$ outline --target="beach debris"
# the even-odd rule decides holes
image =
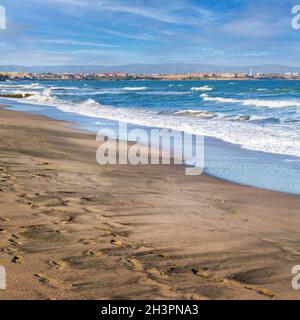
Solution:
[[[5,234],[6,232],[6,231],[4,228],[0,228],[0,234]]]
[[[196,275],[201,277],[208,278],[209,276],[208,272],[207,271],[206,272],[207,268],[202,267],[198,267],[200,268],[192,269],[192,272]]]

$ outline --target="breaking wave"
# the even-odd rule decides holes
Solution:
[[[194,91],[212,91],[213,89],[213,88],[206,85],[205,86],[197,87],[192,87],[191,90]]]
[[[211,97],[206,94],[203,94],[199,97],[202,97],[204,101],[210,101],[220,103],[238,103],[242,105],[249,106],[265,107],[272,108],[297,107],[300,107],[300,100],[275,100],[253,99],[246,99],[246,100],[230,98],[218,97]]]

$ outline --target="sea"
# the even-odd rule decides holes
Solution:
[[[132,81],[38,81],[22,80],[24,81],[0,81],[0,94],[33,94],[29,98],[11,99],[1,98],[0,103],[9,105],[10,109],[44,115],[54,119],[71,121],[76,128],[95,132],[106,126],[114,129],[120,121],[129,124],[130,128],[167,128],[205,137],[205,154],[204,171],[208,174],[226,180],[255,187],[299,195],[300,191],[300,81],[274,80],[168,81],[138,80]]]

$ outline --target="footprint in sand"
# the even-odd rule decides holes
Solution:
[[[22,242],[17,240],[18,239],[14,239],[12,238],[8,240],[13,246],[18,246],[22,244]]]
[[[242,283],[238,281],[231,279],[225,278],[220,281],[226,286],[230,286],[243,288],[254,291],[259,294],[263,295],[267,297],[272,298],[275,296],[272,292],[271,290],[264,288],[258,288],[254,286],[250,285],[245,285]]]
[[[198,267],[200,268],[192,269],[192,272],[197,276],[203,277],[205,278],[209,278],[209,274],[206,270],[208,269],[203,267],[202,267]]]
[[[175,267],[169,267],[161,270],[160,271],[162,275],[162,276],[167,277],[168,277],[176,270]]]
[[[139,280],[139,283],[144,286],[156,287],[159,291],[162,296],[166,298],[170,298],[174,299],[177,298],[178,300],[178,293],[170,286],[166,284],[160,282],[153,279],[148,278],[144,277]]]
[[[97,257],[100,257],[104,255],[101,253],[102,252],[91,250],[87,250],[89,251],[85,251],[84,254],[85,255]]]
[[[227,213],[231,213],[232,214],[236,213],[235,209],[229,204],[227,200],[221,199],[217,199],[213,200],[216,207],[217,208]]]
[[[195,301],[210,300],[209,298],[200,294],[194,293],[192,295],[187,297],[187,299],[189,299]]]
[[[263,288],[258,288],[257,290],[256,288],[256,292],[259,294],[272,298],[274,297],[274,295],[269,289]]]
[[[96,244],[96,241],[93,239],[80,239],[79,242],[85,245],[91,245]]]
[[[159,270],[155,268],[151,268],[146,270],[148,274],[152,277],[157,278],[161,278],[166,276],[166,274],[161,270]]]
[[[71,223],[77,222],[76,221],[76,220],[74,216],[70,216],[67,220],[64,221]]]
[[[36,163],[36,165],[41,166],[46,165],[50,165],[50,162],[43,161],[45,162],[40,162]]]
[[[114,233],[112,229],[104,227],[94,227],[94,229],[99,230],[103,232],[105,232],[105,236],[112,236]]]
[[[70,233],[66,230],[60,229],[56,229],[53,231],[59,234],[65,234]]]
[[[17,255],[13,257],[11,261],[14,263],[19,264],[23,263],[24,262],[24,258],[21,256]]]
[[[141,262],[137,259],[133,257],[129,257],[131,258],[127,258],[126,261],[128,263],[137,271],[143,271],[144,269],[144,268]]]
[[[16,254],[15,253],[17,250],[14,248],[2,248],[1,251],[2,252],[6,253],[10,255]]]
[[[161,253],[157,255],[159,256],[158,257],[165,259],[170,258],[170,255],[166,253]]]
[[[64,261],[60,260],[51,260],[50,259],[49,264],[56,269],[59,269],[60,270],[65,268],[66,267],[66,263]]]
[[[112,241],[111,239],[111,244],[115,245],[116,246],[121,247],[122,245],[122,241],[117,239],[113,239]]]
[[[34,274],[35,277],[38,278],[38,279],[41,283],[48,284],[53,282],[53,280],[42,274]]]

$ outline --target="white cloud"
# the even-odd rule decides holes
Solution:
[[[117,45],[104,44],[102,43],[86,42],[82,41],[68,40],[55,39],[51,40],[42,40],[39,42],[51,44],[71,45],[85,46],[94,47],[101,47],[114,48],[121,47]]]
[[[39,2],[44,4],[49,3],[64,5],[68,7],[75,6],[88,7],[94,10],[117,13],[139,16],[161,22],[172,24],[194,25],[214,19],[212,12],[199,6],[193,5],[188,1],[184,0],[174,0],[166,2],[162,4],[161,0],[144,1],[138,0],[134,1],[130,0],[58,0],[30,0],[34,2]]]
[[[51,2],[63,4],[70,5],[83,6],[87,6],[92,2],[89,0],[45,0],[32,0],[35,2],[39,2],[44,4],[46,2],[51,3]]]
[[[250,18],[247,18],[231,21],[225,24],[221,27],[221,31],[237,36],[255,37],[268,37],[276,35],[283,32],[286,29],[285,26],[289,26],[286,21],[286,19],[278,20],[274,21],[269,19],[268,17],[262,16],[254,16]]]
[[[6,29],[6,10],[4,6],[0,5],[0,30],[2,30]]]
[[[156,39],[157,38],[147,34],[131,34],[118,31],[113,30],[111,29],[105,28],[101,28],[102,31],[108,34],[119,37],[124,37],[124,38],[140,40],[149,41],[155,41]]]
[[[101,10],[136,15],[158,21],[173,24],[188,24],[186,25],[198,24],[202,21],[207,20],[212,18],[213,16],[210,11],[204,9],[200,7],[191,5],[186,1],[177,0],[169,1],[162,5],[161,1],[155,2],[156,1],[149,2],[149,5],[142,5],[141,2],[133,2],[137,5],[132,5],[132,1],[130,2],[123,1],[121,2],[114,0],[96,0],[95,3]]]
[[[1,55],[1,65],[11,64],[11,63],[15,64],[24,65],[34,65],[38,66],[45,65],[62,65],[71,63],[73,60],[68,55],[56,54],[38,51],[39,50],[33,51],[25,51],[19,52],[15,50],[2,54]]]

